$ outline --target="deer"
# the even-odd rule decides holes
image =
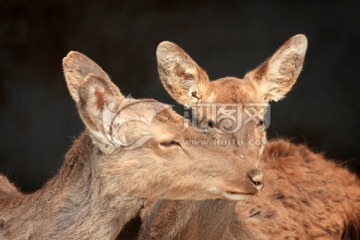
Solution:
[[[206,136],[190,126],[184,128],[184,119],[169,106],[152,99],[134,99],[125,97],[100,66],[86,56],[71,50],[63,60],[63,69],[68,89],[77,107],[78,112],[85,128],[66,154],[58,173],[40,189],[32,193],[26,194],[17,189],[4,175],[0,175],[0,239],[114,239],[126,223],[137,215],[146,200],[156,198],[176,200],[201,200],[222,198],[236,200],[243,200],[257,193],[262,187],[262,176],[255,161],[240,158],[235,152],[236,147],[228,146],[196,146],[186,143],[186,139],[208,141],[213,139],[210,135]]]
[[[325,158],[323,154],[315,153],[305,145],[292,143],[285,139],[275,139],[264,144],[239,146],[238,154],[244,158],[257,159],[264,178],[265,186],[261,192],[243,201],[233,201],[224,199],[197,201],[175,201],[154,199],[149,201],[141,214],[142,223],[137,239],[178,239],[197,240],[242,239],[358,239],[360,230],[360,181],[354,173]],[[226,131],[215,111],[208,110],[210,104],[238,104],[245,106],[254,103],[266,104],[271,101],[277,101],[283,98],[296,82],[302,69],[307,47],[307,38],[301,34],[292,37],[279,47],[271,57],[254,69],[245,74],[244,78],[226,77],[211,81],[204,70],[182,49],[176,44],[166,41],[159,44],[156,52],[159,76],[164,87],[171,97],[179,103],[191,109],[196,118],[198,126],[209,131]],[[242,127],[234,133],[238,141],[247,140],[256,133],[258,139],[266,138],[264,123],[266,107],[256,106],[255,110],[261,113],[256,120]],[[242,114],[247,110],[244,106]]]

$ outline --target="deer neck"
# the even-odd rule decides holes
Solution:
[[[230,237],[232,228],[236,225],[236,219],[234,215],[234,207],[237,202],[223,199],[218,199],[216,200],[194,201],[182,201],[160,200],[155,203],[145,207],[145,209],[142,213],[142,221],[143,221],[138,238],[139,240],[154,239],[219,239],[239,239]]]
[[[113,239],[121,230],[121,228],[137,214],[143,205],[143,199],[129,196],[125,194],[121,196],[109,194],[97,174],[93,163],[97,161],[95,155],[99,150],[94,147],[91,138],[85,130],[75,142],[66,155],[63,165],[57,175],[52,179],[40,190],[34,193],[24,197],[25,201],[33,206],[37,206],[42,213],[42,218],[35,223],[30,223],[32,226],[30,232],[36,236],[45,236],[51,239],[60,238],[87,239]],[[29,219],[38,219],[39,213],[35,211],[24,216],[24,220]],[[48,228],[43,231],[42,227],[45,220]]]

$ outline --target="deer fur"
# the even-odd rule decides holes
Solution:
[[[342,239],[354,238],[360,226],[360,183],[358,178],[346,169],[326,159],[320,154],[316,154],[303,145],[296,145],[286,140],[271,140],[264,148],[261,156],[260,165],[264,175],[265,183],[264,191],[244,201],[213,200],[199,201],[175,201],[159,200],[146,207],[142,215],[143,222],[138,239],[208,239]],[[228,104],[235,103],[245,105],[249,103],[260,103],[280,100],[292,88],[302,69],[307,43],[305,35],[296,35],[283,44],[273,55],[262,64],[246,74],[243,79],[226,77],[211,82],[206,74],[184,50],[170,42],[163,42],[158,46],[157,55],[160,79],[168,93],[178,102],[195,110],[196,116],[204,128],[209,128],[208,123],[217,119],[216,117],[203,110],[202,103],[221,103]],[[244,135],[240,131],[234,135],[239,139],[243,139]],[[349,226],[355,229],[355,233],[346,232]],[[215,128],[220,129],[219,123],[215,123]],[[246,131],[254,126],[245,126]],[[257,129],[258,136],[260,131],[266,131]],[[263,122],[260,118],[258,122]]]
[[[156,201],[142,212],[143,223],[139,235],[139,239],[210,239],[340,239],[355,239],[359,236],[357,232],[348,232],[350,226],[359,229],[360,189],[360,183],[358,178],[347,170],[326,159],[320,154],[316,154],[303,145],[295,145],[286,140],[277,139],[269,142],[266,146],[259,164],[264,174],[265,186],[262,192],[244,201],[237,202],[222,200],[190,201],[176,201],[160,200]]]
[[[0,176],[0,239],[114,239],[125,224],[138,213],[147,198],[166,198],[175,200],[188,199],[199,200],[225,198],[234,199],[246,199],[260,190],[252,183],[246,173],[256,169],[256,162],[243,160],[234,153],[234,147],[210,146],[194,146],[185,143],[187,139],[212,140],[211,136],[206,136],[196,131],[190,126],[184,130],[184,119],[173,111],[169,106],[150,99],[137,100],[125,98],[103,70],[90,59],[78,52],[70,52],[63,60],[64,73],[69,91],[76,103],[79,114],[86,127],[67,153],[59,172],[40,189],[32,194],[24,194],[17,190],[4,176]]]

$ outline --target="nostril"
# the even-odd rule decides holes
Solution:
[[[261,182],[263,181],[257,181],[253,179],[251,179],[253,184],[254,184],[254,186],[258,188],[259,187],[261,187],[263,183]]]
[[[248,177],[251,183],[254,187],[260,191],[263,187],[263,176],[261,172],[257,169],[253,169],[248,172]]]

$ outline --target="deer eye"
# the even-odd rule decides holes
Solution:
[[[257,124],[257,126],[261,126],[265,125],[265,120],[259,120]]]
[[[168,140],[170,141],[166,141],[160,142],[160,145],[164,147],[179,146],[180,146],[180,143],[173,140]]]
[[[210,119],[207,123],[208,127],[213,128],[217,125],[216,124],[215,121],[211,120]]]

